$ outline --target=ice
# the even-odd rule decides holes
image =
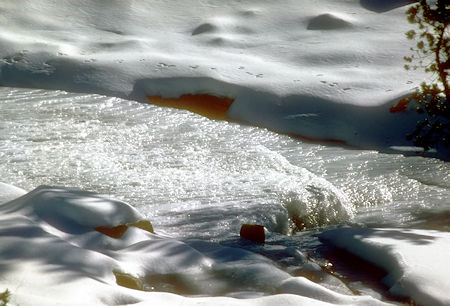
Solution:
[[[401,297],[410,297],[416,302],[423,305],[448,305],[450,301],[448,293],[450,289],[448,258],[450,243],[450,233],[431,230],[378,228],[341,228],[320,233],[320,238],[330,244],[343,249],[376,265],[386,270],[388,274],[383,280],[393,295]]]

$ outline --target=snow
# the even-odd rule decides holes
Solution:
[[[384,303],[367,296],[347,296],[332,291],[301,277],[293,277],[278,268],[270,259],[245,250],[222,246],[218,244],[199,241],[187,243],[155,234],[130,225],[121,238],[113,238],[96,231],[94,227],[135,223],[143,217],[128,204],[99,195],[75,189],[46,186],[41,186],[26,194],[0,206],[0,288],[8,288],[12,294],[12,305],[80,305],[157,304],[162,302],[166,305],[210,305],[215,302],[224,305],[308,305],[351,304],[384,305]],[[271,287],[279,295],[266,296],[249,288],[259,288],[264,291]],[[197,297],[208,295],[218,295],[231,290],[236,297]],[[185,293],[189,298],[163,292]]]
[[[1,204],[5,203],[25,194],[27,192],[26,191],[22,189],[12,185],[7,184],[0,182],[0,204]]]
[[[147,96],[160,96],[174,98],[189,94],[208,94],[235,99],[227,115],[233,120],[238,120],[311,139],[336,142],[352,146],[397,152],[398,148],[411,147],[404,135],[413,130],[419,117],[413,107],[403,112],[392,114],[388,110],[425,78],[423,72],[403,70],[403,56],[407,55],[411,44],[403,34],[411,28],[403,14],[411,1],[333,1],[327,0],[305,1],[300,4],[295,0],[284,1],[282,5],[268,1],[205,1],[195,0],[162,2],[144,1],[129,3],[115,2],[106,6],[102,1],[81,1],[69,0],[57,4],[49,0],[27,1],[2,1],[0,9],[4,11],[0,20],[0,85],[46,88],[80,92],[95,93],[148,102]]]
[[[205,0],[168,1],[34,0],[0,1],[0,85],[65,90],[71,92],[95,93],[148,103],[148,96],[175,98],[185,95],[207,94],[234,100],[227,113],[228,118],[311,139],[390,152],[409,152],[411,145],[404,136],[413,130],[419,117],[412,104],[400,112],[390,113],[390,109],[425,78],[421,71],[403,71],[403,59],[412,43],[403,34],[412,28],[403,15],[411,1],[348,0],[275,1]],[[145,218],[130,205],[103,195],[65,187],[42,186],[28,193],[22,189],[0,182],[0,287],[12,291],[12,305],[117,305],[121,304],[208,305],[309,305],[350,304],[381,305],[385,303],[370,297],[339,294],[302,277],[295,277],[282,270],[270,259],[244,250],[196,241],[180,241],[155,233],[140,222]],[[390,273],[385,281],[393,295],[408,296],[420,304],[448,305],[449,271],[445,261],[450,239],[447,233],[419,230],[379,229],[339,229],[321,234],[322,239],[384,268]],[[317,178],[317,186],[328,192],[318,194],[325,202],[302,203],[303,187],[293,193],[292,183],[284,179],[280,183],[290,216],[302,215],[312,207],[316,213],[305,213],[315,220],[299,220],[321,225],[323,219],[339,221],[350,219],[353,213],[345,194]],[[320,268],[304,256],[286,248],[301,265]],[[115,228],[123,230],[117,239],[103,234]],[[439,157],[448,158],[445,152],[436,152]]]
[[[449,291],[450,287],[450,269],[448,265],[448,249],[450,245],[450,233],[431,230],[403,229],[377,228],[341,228],[320,233],[320,238],[330,244],[343,249],[376,265],[386,270],[388,274],[382,281],[389,287],[389,291],[394,295],[402,297],[409,297],[421,305],[450,305]]]

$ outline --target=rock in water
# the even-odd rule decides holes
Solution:
[[[264,243],[265,241],[265,237],[264,226],[252,224],[243,224],[241,227],[240,232],[240,236],[243,238],[259,243]]]

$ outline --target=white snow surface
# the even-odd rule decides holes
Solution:
[[[265,257],[243,250],[206,242],[198,241],[190,245],[170,238],[164,237],[130,226],[121,238],[112,238],[94,230],[94,227],[133,223],[142,219],[139,213],[128,204],[88,192],[75,189],[45,186],[40,187],[12,201],[0,205],[0,288],[8,288],[12,294],[12,305],[121,305],[125,304],[156,305],[326,305],[334,304],[351,305],[384,305],[384,303],[367,296],[355,296],[339,294],[301,277],[292,277],[287,273],[277,268],[275,264]],[[248,299],[239,299],[231,297],[188,297],[160,292],[148,292],[130,289],[117,285],[113,272],[126,274],[143,283],[147,291],[164,291],[165,279],[171,279],[179,289],[195,292],[199,290],[210,293],[226,291],[227,287],[235,287],[233,294]],[[254,284],[265,289],[272,287],[272,291],[278,295],[263,296],[257,292],[246,292],[245,288]]]
[[[450,299],[450,268],[448,264],[450,241],[450,233],[431,230],[403,229],[377,228],[341,228],[320,233],[320,238],[337,247],[342,248],[353,254],[366,260],[386,270],[388,274],[383,280],[393,295],[412,298],[415,302],[421,305],[450,305]]]
[[[241,0],[132,1],[70,0],[59,1],[47,0],[7,0],[0,3],[0,85],[45,88],[79,92],[95,93],[148,102],[146,96],[178,97],[183,94],[207,93],[236,99],[227,114],[230,118],[284,132],[315,139],[338,141],[352,146],[389,151],[406,151],[403,147],[412,147],[404,136],[414,129],[418,118],[413,105],[405,112],[391,114],[388,109],[427,77],[420,71],[403,71],[404,57],[413,43],[406,39],[404,33],[411,29],[404,15],[410,0],[379,1],[369,0],[353,0],[339,1],[323,0],[305,1],[287,0],[282,2]]]
[[[0,204],[1,204],[5,203],[25,194],[27,192],[26,191],[22,189],[12,185],[7,184],[0,182]]]
[[[336,140],[354,146],[389,151],[407,151],[411,145],[404,136],[414,128],[419,118],[412,105],[404,112],[390,114],[389,109],[426,77],[421,71],[404,72],[403,60],[413,42],[406,40],[404,33],[411,29],[404,14],[411,0],[380,1],[370,0],[250,1],[187,0],[181,1],[144,0],[138,1],[110,0],[5,0],[0,3],[0,85],[52,89],[99,94],[147,102],[146,96],[178,97],[183,94],[206,93],[236,99],[227,114],[230,118],[280,131],[317,139]],[[130,226],[121,238],[115,239],[95,231],[93,227],[129,224],[142,219],[140,213],[127,204],[107,197],[75,189],[44,186],[27,193],[19,188],[0,183],[0,290],[9,289],[12,294],[12,305],[283,305],[319,305],[336,304],[380,305],[384,303],[370,297],[342,295],[301,277],[293,277],[267,258],[247,251],[203,242],[182,242]],[[325,233],[321,237],[387,269],[390,273],[386,281],[393,294],[410,296],[417,302],[427,304],[448,304],[449,278],[445,254],[438,252],[449,248],[449,234],[433,231],[340,229]],[[144,284],[147,293],[118,286],[113,271],[127,275]],[[155,287],[175,284],[190,297],[160,292],[171,288]],[[175,281],[163,282],[166,277],[175,277]]]

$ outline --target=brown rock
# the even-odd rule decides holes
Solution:
[[[258,243],[264,243],[265,241],[265,235],[264,226],[252,224],[244,224],[241,226],[240,235],[241,237]]]
[[[113,238],[117,239],[121,237],[126,231],[128,228],[128,226],[126,225],[117,225],[119,226],[111,227],[103,226],[95,227],[94,229],[99,232]]]

